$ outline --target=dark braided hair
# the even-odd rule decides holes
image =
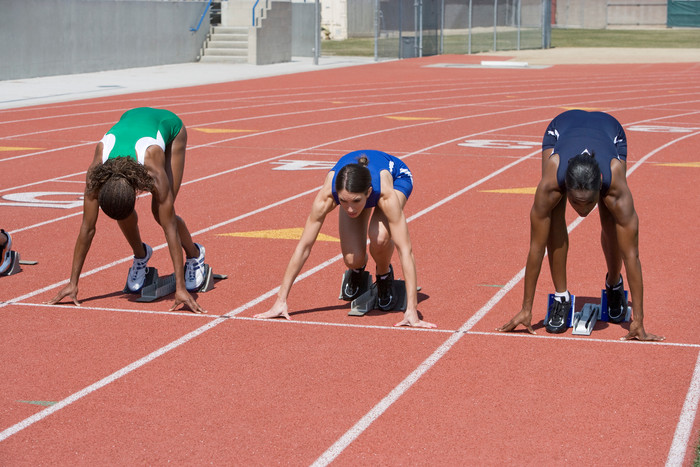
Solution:
[[[601,172],[599,166],[594,157],[594,154],[584,152],[570,159],[566,172],[565,181],[567,189],[572,190],[592,191],[595,192],[599,191],[601,186]]]
[[[371,173],[367,166],[369,162],[367,155],[363,154],[357,158],[357,163],[348,164],[340,169],[336,177],[335,188],[337,192],[345,190],[351,193],[366,193],[371,186],[372,182]]]
[[[104,163],[94,167],[88,172],[86,192],[91,193],[98,193],[99,204],[105,214],[116,220],[122,220],[129,216],[134,209],[137,192],[152,192],[155,188],[154,182],[145,167],[132,158],[120,157],[109,159]]]

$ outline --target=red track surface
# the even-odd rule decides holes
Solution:
[[[691,464],[698,431],[700,323],[694,291],[698,276],[700,124],[700,64],[559,66],[543,69],[485,69],[457,65],[477,62],[469,57],[441,56],[270,78],[0,111],[0,226],[11,232],[21,257],[40,261],[17,275],[0,278],[0,352],[0,464],[219,464],[362,465],[552,464]],[[591,336],[549,335],[541,328],[551,282],[545,260],[536,298],[537,336],[493,332],[517,313],[522,297],[522,275],[529,239],[529,211],[533,195],[486,191],[534,187],[539,179],[541,135],[550,119],[568,107],[612,112],[625,126],[629,140],[629,181],[641,221],[640,250],[645,280],[646,330],[668,338],[658,345],[619,341],[626,327],[599,323]],[[216,272],[230,276],[198,299],[210,315],[170,312],[171,297],[145,305],[120,292],[131,259],[129,249],[114,223],[103,216],[80,282],[81,306],[42,306],[67,280],[81,210],[8,205],[8,195],[32,192],[65,192],[47,199],[78,200],[95,143],[125,109],[143,105],[172,109],[184,119],[189,135],[185,183],[175,204]],[[293,321],[250,319],[270,306],[296,240],[221,235],[302,227],[326,169],[274,171],[286,160],[334,162],[341,154],[360,148],[377,148],[405,158],[417,183],[407,208],[421,288],[419,308],[425,320],[438,324],[437,331],[392,328],[400,315],[373,312],[361,318],[347,316],[348,304],[336,300],[343,266],[337,242],[318,241],[304,269],[311,274],[296,284],[289,299]],[[605,268],[599,241],[600,224],[595,212],[570,232],[569,287],[581,302],[599,299]],[[143,238],[155,247],[164,243],[162,232],[150,216],[148,198],[137,203]],[[162,247],[151,261],[163,274],[173,269]],[[329,216],[322,232],[337,238],[336,214]]]

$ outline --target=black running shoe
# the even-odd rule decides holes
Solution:
[[[621,276],[619,284],[613,287],[609,287],[607,284],[607,275],[606,278],[606,291],[608,311],[609,321],[613,323],[620,323],[624,321],[626,317],[627,303],[624,292],[624,285]]]
[[[362,284],[362,280],[365,267],[364,267],[359,270],[350,269],[349,271],[350,273],[343,292],[346,300],[351,301],[358,297]]]
[[[393,280],[394,281],[393,267],[390,264],[390,270],[384,279],[380,279],[378,275],[376,282],[378,292],[377,305],[378,308],[383,311],[391,311],[395,308],[398,301],[394,294]]]
[[[555,299],[554,299],[550,307],[547,321],[545,324],[546,331],[550,333],[562,333],[566,331],[568,327],[567,324],[567,317],[570,312],[571,304],[570,300],[561,302]]]

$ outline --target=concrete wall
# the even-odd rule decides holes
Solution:
[[[252,9],[255,4],[255,0],[226,0],[221,3],[222,15],[222,25],[236,27],[250,27],[253,25],[252,18]],[[256,8],[260,10],[267,6],[268,0],[260,0]]]
[[[190,28],[196,26],[204,9],[205,1],[169,2],[160,1],[106,0],[0,0],[0,80],[68,74],[196,61],[209,28],[208,16],[204,19],[198,33],[191,32]]]
[[[291,61],[292,53],[292,3],[288,1],[271,1],[265,16],[261,19],[258,26],[249,28],[249,40],[248,63],[258,65],[278,63]]]
[[[629,26],[647,26],[662,27],[666,25],[667,17],[667,0],[557,0],[553,3],[555,10],[555,26],[565,28],[577,28],[600,29]]]
[[[316,7],[314,2],[309,2],[305,3],[292,3],[292,56],[305,57],[314,57],[315,37],[314,33],[320,34],[320,31],[316,31],[315,16]]]

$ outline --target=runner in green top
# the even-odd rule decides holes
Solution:
[[[137,192],[152,192],[151,210],[155,219],[163,229],[172,261],[176,280],[175,302],[171,310],[182,304],[199,313],[205,312],[188,292],[198,289],[204,280],[203,270],[205,250],[202,245],[194,243],[184,221],[175,214],[174,202],[181,185],[184,169],[187,136],[186,129],[179,117],[167,110],[147,108],[137,108],[125,112],[117,123],[108,131],[97,145],[93,160],[87,172],[82,223],[75,247],[70,282],[48,303],[53,304],[68,296],[78,306],[78,280],[94,236],[97,219],[100,207],[110,217],[116,220],[133,251],[134,258],[127,282],[128,289],[136,293],[143,287],[152,248],[141,241],[137,214],[134,209]],[[183,265],[183,248],[188,258]]]

